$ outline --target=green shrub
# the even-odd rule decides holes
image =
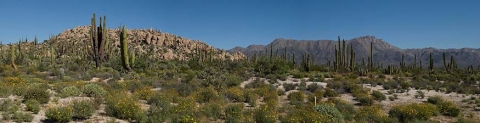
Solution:
[[[139,105],[136,104],[136,100],[133,98],[124,93],[118,93],[111,95],[107,98],[106,103],[105,111],[107,115],[116,117],[122,119],[142,120],[142,116],[146,116],[145,112],[141,109]]]
[[[453,116],[455,117],[459,115],[460,114],[460,110],[453,102],[449,101],[446,100],[439,96],[428,97],[427,102],[428,102],[432,104],[436,105],[436,106],[439,110],[441,114],[449,116]]]
[[[31,111],[35,114],[37,114],[40,110],[40,103],[38,101],[34,100],[28,100],[25,102],[26,108],[27,106],[27,111]]]
[[[35,100],[42,104],[43,104],[47,103],[50,99],[50,95],[45,89],[34,87],[29,87],[27,91],[24,96],[24,100]]]
[[[357,110],[357,111],[355,114],[354,118],[356,122],[365,123],[392,123],[388,117],[387,114],[384,113],[382,107],[378,106],[364,106]]]
[[[388,96],[388,98],[390,101],[394,101],[396,98],[393,96]]]
[[[227,76],[227,77],[225,81],[225,83],[227,87],[234,87],[239,85],[243,82],[242,81],[241,77],[239,77],[234,75],[231,75]]]
[[[225,122],[228,123],[240,123],[243,116],[242,111],[243,113],[243,106],[244,108],[243,104],[230,104],[232,105],[228,105],[225,109]]]
[[[20,112],[15,112],[12,117],[13,121],[18,122],[31,122],[34,117],[34,116],[29,113],[18,111]]]
[[[419,90],[418,90],[414,96],[416,97],[414,98],[419,98],[423,99],[425,96],[424,92]]]
[[[107,92],[105,91],[103,87],[97,84],[89,84],[85,85],[82,89],[82,91],[86,96],[91,97],[105,97]]]
[[[372,92],[372,95],[374,99],[380,102],[381,101],[386,100],[386,96],[382,93],[378,91],[376,91],[376,90]]]
[[[208,103],[204,105],[203,105],[200,110],[202,114],[206,116],[208,118],[210,118],[214,120],[220,119],[222,115],[222,106],[216,103]]]
[[[165,120],[171,116],[172,108],[172,107],[169,101],[162,96],[158,95],[151,97],[149,103],[152,106],[149,108],[148,115],[149,122],[156,123],[164,122]]]
[[[233,87],[228,89],[227,90],[224,94],[225,97],[231,101],[236,102],[244,102],[245,98],[243,94],[243,92],[241,88],[237,87]]]
[[[94,105],[91,104],[94,102],[87,100],[83,100],[81,101],[74,101],[73,104],[73,110],[74,112],[73,117],[79,119],[88,119],[96,110]]]
[[[390,117],[392,117],[396,118],[400,121],[403,122],[407,122],[415,120],[427,120],[433,116],[435,116],[439,114],[439,111],[436,106],[428,103],[414,103],[410,104],[397,106],[394,106],[389,112]]]
[[[354,105],[351,104],[343,100],[335,98],[330,98],[329,101],[333,103],[335,107],[336,108],[341,112],[344,117],[344,118],[346,121],[350,121],[353,120],[354,116],[356,111]]]
[[[297,85],[290,83],[284,83],[282,84],[284,89],[286,92],[291,90],[295,90],[295,89]]]
[[[73,109],[70,107],[53,107],[46,110],[45,115],[47,118],[49,120],[57,122],[67,122],[71,120],[73,116]]]
[[[438,96],[434,96],[427,98],[427,102],[428,102],[435,105],[440,103],[444,101],[444,99],[442,97]]]
[[[282,123],[312,123],[323,122],[327,122],[329,119],[317,112],[312,108],[308,108],[310,109],[292,109],[285,117],[281,117],[278,119],[280,119]]]
[[[339,111],[338,110],[338,109],[331,105],[327,104],[319,104],[321,105],[314,106],[314,110],[324,116],[327,120],[326,122],[335,123],[342,123],[344,122],[344,118],[343,114]]]
[[[247,102],[250,106],[255,107],[257,104],[257,102],[256,102],[259,97],[259,95],[253,92],[255,90],[245,90],[244,93],[245,98],[245,102]]]
[[[207,88],[203,88],[199,90],[201,91],[197,94],[196,98],[197,102],[201,103],[205,103],[216,100],[217,98],[218,100],[218,94],[216,90],[215,91],[213,87],[209,87]]]
[[[76,96],[80,95],[81,93],[80,89],[79,89],[75,86],[70,86],[63,88],[60,93],[60,97],[65,98],[65,97]]]
[[[307,87],[305,80],[302,79],[302,80],[298,86],[298,88],[297,89],[301,91],[306,91]]]
[[[367,96],[360,96],[362,97],[358,97],[357,99],[360,103],[360,105],[365,106],[371,106],[373,103],[373,99],[371,97]]]
[[[269,106],[263,105],[261,106],[255,110],[254,115],[255,122],[260,123],[276,123],[276,111],[273,109],[267,107]]]
[[[295,91],[297,92],[292,92],[288,95],[288,99],[289,99],[291,105],[294,105],[298,106],[302,104],[305,98],[305,97],[304,93],[300,91]]]
[[[325,89],[325,95],[323,96],[328,97],[338,97],[340,95],[337,91],[330,89]]]
[[[250,83],[245,85],[245,88],[258,88],[266,85],[264,81],[264,79],[259,79],[257,78],[256,80]]]
[[[307,86],[307,90],[313,93],[314,92],[318,89],[320,89],[320,87],[317,83],[313,83]]]

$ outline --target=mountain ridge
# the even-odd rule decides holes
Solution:
[[[357,37],[349,40],[345,40],[345,43],[348,47],[349,50],[351,44],[356,54],[356,61],[360,63],[364,60],[367,60],[370,53],[370,42],[373,42],[374,56],[374,61],[378,62],[383,66],[391,64],[396,65],[400,65],[402,54],[407,65],[413,64],[416,54],[417,58],[417,63],[418,65],[421,59],[423,68],[427,66],[430,52],[434,58],[434,63],[435,67],[443,67],[443,53],[444,51],[447,57],[447,63],[450,59],[452,54],[460,67],[465,67],[469,65],[478,66],[480,65],[480,49],[466,47],[464,48],[455,48],[441,49],[432,47],[422,48],[410,48],[403,49],[395,46],[382,39],[369,35],[365,36]],[[332,40],[301,40],[278,38],[265,45],[250,45],[246,47],[236,47],[227,51],[230,52],[241,52],[251,58],[255,52],[260,53],[265,53],[266,48],[269,53],[269,48],[279,49],[279,54],[283,54],[283,49],[286,48],[290,57],[293,53],[298,54],[295,60],[300,60],[299,55],[306,53],[311,53],[314,57],[315,64],[324,64],[329,61],[333,61],[335,52],[334,51],[336,45],[338,50],[338,41]]]

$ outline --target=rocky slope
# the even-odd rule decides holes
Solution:
[[[200,51],[209,53],[210,51],[213,55],[214,59],[231,60],[236,60],[245,58],[246,56],[239,52],[231,53],[226,52],[225,50],[221,50],[209,45],[204,42],[189,39],[157,30],[149,29],[133,29],[128,31],[129,50],[133,51],[138,55],[148,55],[152,58],[156,58],[160,60],[170,60],[175,59],[186,60],[190,59],[192,53],[195,54],[197,47]],[[59,43],[70,43],[78,46],[74,48],[82,49],[80,48],[86,45],[84,45],[86,41],[90,41],[89,38],[89,32],[90,26],[80,26],[75,28],[67,30],[52,38],[52,42]],[[108,29],[109,39],[112,43],[115,50],[119,50],[119,35],[120,31],[119,27],[114,29]]]
[[[346,41],[346,45],[352,45],[356,53],[356,61],[361,63],[363,59],[367,60],[370,52],[370,42],[373,42],[374,58],[375,62],[378,62],[382,65],[389,65],[387,64],[400,65],[402,55],[404,55],[406,65],[413,65],[415,55],[417,55],[417,63],[418,65],[421,59],[424,69],[428,66],[429,53],[432,53],[436,67],[443,67],[443,60],[442,53],[445,52],[447,57],[447,62],[449,62],[450,56],[453,55],[459,67],[465,67],[469,65],[476,67],[480,64],[480,49],[465,48],[459,49],[437,49],[433,48],[411,49],[402,49],[392,45],[382,39],[377,38],[373,36],[365,36],[352,39]],[[259,54],[264,54],[266,50],[270,53],[270,47],[273,46],[273,49],[279,49],[279,54],[284,54],[284,48],[287,48],[287,53],[291,56],[294,52],[296,55],[296,59],[301,60],[301,54],[310,53],[314,56],[314,62],[324,64],[329,60],[333,61],[335,58],[334,45],[338,46],[338,42],[333,40],[301,40],[285,39],[279,38],[267,45],[251,45],[245,48],[241,47],[236,47],[227,51],[231,52],[229,53],[241,52],[246,55],[252,57],[255,52]]]

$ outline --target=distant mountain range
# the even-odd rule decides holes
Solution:
[[[458,63],[458,67],[466,67],[469,65],[473,65],[476,69],[480,64],[480,48],[476,49],[471,48],[451,49],[422,48],[420,49],[402,49],[392,45],[382,39],[379,39],[373,36],[364,36],[345,41],[347,46],[351,44],[356,52],[356,61],[361,63],[364,58],[366,62],[370,53],[370,43],[373,42],[374,58],[375,63],[379,62],[383,66],[391,64],[396,65],[400,64],[402,55],[404,55],[405,65],[413,65],[415,55],[417,55],[417,66],[421,60],[423,68],[427,68],[429,59],[429,55],[431,52],[434,60],[435,67],[443,67],[443,52],[445,52],[447,61],[448,63],[450,60],[450,56],[454,55],[455,62]],[[245,48],[241,47],[236,47],[227,51],[233,53],[240,52],[250,57],[252,57],[256,51],[257,54],[265,54],[266,48],[269,53],[271,45],[273,46],[274,52],[278,49],[278,54],[284,54],[284,49],[285,47],[290,57],[292,53],[296,53],[296,59],[300,60],[302,54],[309,53],[314,56],[314,60],[316,64],[325,64],[329,60],[334,62],[335,56],[335,45],[338,45],[338,42],[333,40],[303,40],[285,39],[279,38],[267,45],[251,45]]]

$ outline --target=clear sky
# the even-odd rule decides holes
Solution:
[[[125,24],[128,28],[157,29],[192,39],[200,40],[219,48],[229,49],[239,45],[245,47],[251,44],[267,44],[277,38],[304,39],[329,39],[336,40],[337,35],[347,39],[368,35],[373,35],[401,48],[421,48],[426,47],[449,48],[460,48],[465,47],[480,48],[480,0],[0,0],[0,39],[4,44],[12,41],[16,43],[19,39],[27,37],[32,41],[35,34],[42,40],[47,39],[50,34],[57,34],[80,25],[89,25],[93,13],[100,15],[107,15],[107,27],[114,28]]]

